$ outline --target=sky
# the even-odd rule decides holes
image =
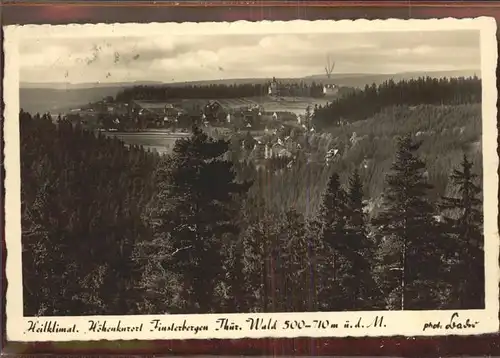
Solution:
[[[421,71],[480,70],[480,54],[479,31],[455,30],[435,32],[386,32],[358,33],[239,35],[166,35],[151,37],[51,38],[25,39],[20,45],[20,82],[68,82],[72,83],[148,81],[175,82],[243,78],[292,78],[323,74],[328,55],[335,64],[334,73],[340,74],[359,73],[384,74]]]

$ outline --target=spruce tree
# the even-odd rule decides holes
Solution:
[[[172,253],[166,260],[170,269],[180,278],[180,293],[183,303],[183,310],[190,312],[208,313],[214,309],[213,304],[214,290],[223,277],[222,236],[226,234],[237,234],[240,228],[233,220],[239,211],[238,198],[249,189],[251,183],[236,183],[232,163],[221,159],[228,149],[228,142],[223,140],[214,140],[210,138],[195,125],[192,136],[188,139],[178,140],[175,145],[172,158],[160,174],[161,182],[153,219],[156,223],[155,232],[157,236],[162,237]]]
[[[317,311],[326,306],[320,302],[323,294],[323,281],[325,278],[324,272],[325,264],[323,257],[326,251],[324,242],[322,236],[322,223],[319,217],[313,216],[307,220],[306,225],[307,250],[308,262],[308,271],[307,311]],[[329,265],[330,261],[325,263]]]
[[[483,224],[481,189],[477,183],[478,175],[473,172],[473,164],[468,158],[465,153],[459,169],[455,169],[449,179],[458,191],[457,197],[444,197],[441,207],[446,214],[445,223],[453,243],[449,250],[454,254],[451,270],[453,292],[452,296],[458,301],[455,308],[466,309],[477,309],[484,308],[484,283],[485,278],[484,257],[484,238],[482,230]]]
[[[244,257],[243,256],[246,294],[249,310],[252,312],[276,312],[279,308],[276,302],[276,286],[277,278],[275,274],[276,268],[276,263],[272,254],[277,251],[278,243],[278,236],[280,232],[280,218],[275,213],[265,210],[264,214],[258,215],[249,219],[249,223],[243,235]]]
[[[283,301],[282,306],[283,311],[291,311],[298,312],[307,310],[307,297],[308,293],[307,289],[310,272],[310,256],[308,250],[308,246],[304,218],[300,214],[293,210],[288,210],[285,214],[279,238],[280,238],[281,258],[280,256],[282,275],[282,279],[280,283],[282,287],[281,293]]]
[[[246,299],[248,303],[249,312],[267,312],[267,302],[268,298],[267,289],[268,265],[268,248],[267,237],[264,232],[266,225],[258,221],[249,223],[245,231],[242,235],[243,239],[244,254],[243,258],[244,262],[243,273],[245,278],[246,288]]]
[[[248,311],[248,302],[246,292],[247,284],[244,273],[244,245],[242,232],[236,234],[230,233],[223,236],[223,264],[224,276],[218,286],[219,300],[218,306],[221,312],[235,313]],[[242,215],[236,219],[237,225],[244,230],[247,225],[244,215]]]
[[[368,236],[367,219],[364,211],[363,192],[363,187],[360,175],[356,168],[349,179],[349,186],[347,192],[347,235],[345,255],[347,255],[349,263],[347,265],[349,273],[345,280],[345,283],[351,296],[352,309],[367,309],[378,307],[380,298],[380,291],[372,276],[372,269],[374,258],[374,243]]]
[[[443,265],[441,261],[442,255],[439,242],[442,238],[439,232],[437,223],[434,218],[434,208],[427,198],[427,193],[432,187],[427,181],[424,174],[425,168],[424,162],[418,158],[416,153],[421,144],[414,142],[410,135],[406,135],[398,140],[396,156],[390,172],[386,177],[387,187],[383,194],[384,201],[382,211],[374,221],[381,235],[394,243],[393,248],[398,250],[397,260],[389,261],[385,271],[395,279],[397,296],[400,300],[399,309],[428,309],[435,308],[439,299],[439,287],[443,269]]]
[[[320,210],[319,217],[321,224],[321,240],[323,244],[323,256],[319,267],[320,283],[321,290],[319,294],[320,305],[319,309],[330,311],[341,310],[348,305],[349,299],[343,290],[341,272],[345,259],[342,255],[345,248],[345,241],[347,237],[347,219],[346,194],[344,190],[341,186],[338,174],[333,173],[330,178],[325,192]]]

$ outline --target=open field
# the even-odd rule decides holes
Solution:
[[[117,92],[109,93],[104,89],[96,89],[63,90],[41,89],[21,89],[20,94],[20,102],[22,110],[32,113],[42,113],[49,112],[53,114],[63,114],[73,109],[78,108],[91,102],[95,102],[100,100],[107,94],[113,95]],[[298,114],[303,114],[308,105],[312,107],[316,104],[323,105],[328,102],[331,98],[286,97],[277,99],[264,96],[262,97],[228,99],[219,99],[218,101],[225,107],[232,110],[250,106],[262,106],[265,111],[273,112],[276,111],[286,111]],[[195,105],[203,106],[211,99],[184,99],[180,100],[165,101],[165,104],[169,103],[184,107],[189,107]]]
[[[237,108],[245,106],[253,106],[255,105],[263,107],[264,111],[269,112],[290,112],[296,114],[304,114],[307,107],[309,106],[313,107],[316,105],[325,105],[332,98],[318,98],[296,97],[285,97],[275,98],[264,96],[264,97],[229,99],[218,100],[222,105],[231,108]]]
[[[165,154],[170,153],[176,141],[181,138],[185,138],[191,134],[185,133],[172,133],[164,131],[150,131],[146,132],[103,132],[106,136],[115,137],[121,140],[127,145],[138,145],[142,146],[146,149],[157,152],[161,154]]]
[[[267,96],[261,97],[251,97],[228,99],[217,99],[218,102],[225,108],[229,110],[237,110],[246,107],[258,106],[262,107],[265,112],[289,112],[297,114],[304,114],[307,106],[324,105],[333,98],[331,97],[320,98],[300,97],[285,97],[275,98]],[[212,99],[201,99],[185,99],[159,102],[155,102],[155,104],[171,104],[177,107],[188,108],[195,106],[203,106]],[[137,101],[141,103],[142,101]]]
[[[257,99],[257,103],[263,107],[266,112],[291,112],[297,114],[304,114],[307,107],[308,106],[314,107],[316,105],[325,105],[327,102],[332,100],[332,98],[326,98],[294,97],[281,97],[276,99],[269,97],[263,97]]]

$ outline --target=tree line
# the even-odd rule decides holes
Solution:
[[[263,96],[268,94],[268,83],[257,83],[255,84],[213,84],[207,85],[163,86],[135,86],[121,90],[115,97],[116,102],[129,102],[132,100],[145,100],[164,101],[174,99],[194,99],[198,98],[209,99],[214,99],[250,97]]]
[[[139,298],[142,293],[134,289],[139,273],[130,258],[137,240],[148,234],[149,228],[141,221],[142,209],[154,194],[155,188],[151,175],[160,157],[133,146],[126,148],[120,140],[95,134],[65,120],[55,124],[48,115],[38,116],[20,112],[22,225],[24,306],[27,315],[90,314],[102,312],[102,306],[113,307],[118,312],[126,312],[136,292]]]
[[[453,105],[477,103],[481,103],[481,81],[478,77],[462,78],[440,78],[422,77],[417,79],[404,80],[397,82],[391,79],[379,85],[374,84],[365,86],[364,90],[350,92],[323,106],[317,106],[314,111],[313,124],[319,128],[325,128],[337,126],[343,122],[353,122],[366,119],[378,113],[382,108],[397,105],[406,105],[410,106],[423,104],[440,105]]]
[[[191,137],[177,141],[171,155],[161,157],[137,147],[126,147],[118,139],[106,138],[65,122],[55,124],[46,116],[32,116],[21,111],[21,149],[24,306],[26,315],[53,315],[309,311],[400,309],[484,308],[484,262],[480,189],[470,161],[466,155],[451,177],[458,189],[457,195],[432,202],[426,195],[431,186],[425,174],[425,164],[416,153],[420,144],[412,136],[402,136],[397,143],[397,150],[391,170],[386,178],[382,208],[372,221],[365,214],[365,196],[359,172],[353,171],[346,186],[342,184],[337,173],[331,175],[317,215],[306,218],[292,207],[279,211],[259,210],[259,200],[248,202],[248,192],[255,183],[239,179],[233,163],[228,160],[229,141],[212,138],[195,126]],[[262,196],[271,194],[262,186]]]
[[[170,85],[143,85],[126,88],[117,93],[114,99],[117,102],[129,102],[133,100],[165,101],[175,99],[227,99],[247,97],[256,97],[267,96],[270,83],[270,81],[259,83],[225,84],[191,85],[174,86]],[[300,96],[323,97],[323,85],[313,81],[310,85],[303,82],[293,82],[289,80],[287,81],[278,83],[279,94],[282,96]],[[341,91],[345,92],[344,87]]]

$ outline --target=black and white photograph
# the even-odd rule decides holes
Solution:
[[[259,329],[260,336],[285,331],[280,313],[298,317],[297,330],[283,335],[335,335],[336,331],[323,332],[326,327],[351,329],[362,315],[377,312],[378,317],[386,317],[387,334],[461,334],[445,325],[484,332],[498,327],[498,225],[497,226],[496,25],[487,19],[227,24],[134,24],[12,27],[6,32],[6,197],[9,290],[7,304],[12,310],[10,333],[22,338],[23,331],[45,335],[54,331],[76,334],[80,330],[67,319],[75,317],[85,326],[93,317],[179,317],[180,324],[193,317],[205,337],[217,337],[232,326],[242,338]],[[147,318],[136,338],[144,338],[163,324]],[[17,313],[20,320],[30,318],[25,328],[12,322]],[[351,314],[334,324],[335,314]],[[314,314],[315,323],[307,323],[308,314]],[[414,328],[401,328],[405,321]]]

